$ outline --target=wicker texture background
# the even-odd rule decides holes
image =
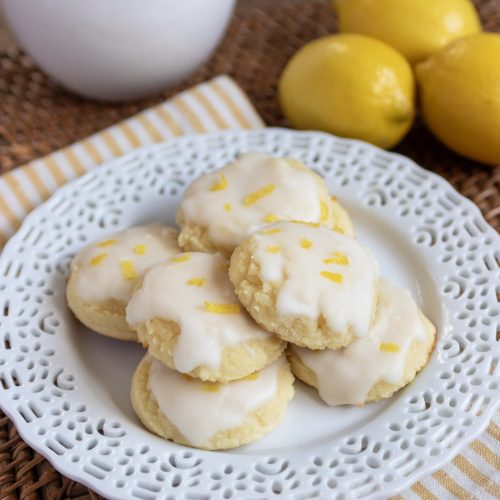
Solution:
[[[288,4],[265,4],[261,7],[240,5],[225,37],[215,55],[187,81],[155,97],[121,105],[102,104],[86,101],[67,93],[42,74],[28,57],[15,48],[0,53],[0,173],[69,144],[163,100],[182,89],[216,75],[226,73],[233,77],[248,94],[267,125],[287,125],[279,110],[276,95],[277,80],[281,70],[290,56],[307,41],[335,31],[336,23],[328,0],[303,0]],[[500,166],[493,168],[483,166],[455,155],[437,142],[418,119],[415,126],[396,151],[413,158],[418,163],[448,179],[458,191],[472,199],[481,209],[489,223],[500,230]],[[28,500],[62,498],[83,499],[97,496],[84,487],[65,478],[55,471],[48,462],[28,447],[20,438],[11,422],[0,413],[0,496],[2,500],[20,498]],[[500,0],[476,0],[485,31],[500,31]]]

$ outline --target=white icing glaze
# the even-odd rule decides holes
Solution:
[[[426,338],[426,331],[421,314],[417,306],[408,291],[397,287],[385,279],[381,279],[379,285],[379,294],[376,315],[368,336],[355,340],[344,349],[315,351],[296,347],[292,347],[304,364],[314,372],[317,378],[319,393],[322,399],[330,405],[351,404],[360,404],[364,402],[374,384],[381,380],[391,384],[396,384],[402,379],[408,351],[414,341],[424,342]]]
[[[322,210],[320,196],[327,194],[320,189],[319,179],[313,175],[311,171],[301,169],[285,158],[274,158],[262,153],[253,152],[242,155],[235,162],[209,174],[200,177],[189,186],[184,195],[181,207],[186,224],[193,223],[208,228],[209,237],[216,245],[224,247],[236,247],[249,232],[265,224],[279,220],[302,220],[310,222],[319,222],[325,214]],[[267,187],[266,195],[249,204],[250,199],[245,197]],[[277,216],[274,220],[265,220],[270,214]]]
[[[175,321],[180,326],[180,333],[173,354],[173,361],[176,369],[184,374],[199,366],[206,366],[212,369],[219,369],[222,352],[226,347],[240,344],[253,340],[271,338],[272,336],[257,325],[246,312],[239,302],[228,276],[227,268],[228,262],[219,255],[193,252],[178,255],[152,268],[145,274],[142,286],[133,296],[127,307],[127,322],[132,325],[156,318]],[[221,308],[238,309],[238,311],[229,314],[219,313],[208,308],[215,308],[222,304]]]
[[[151,364],[149,375],[149,388],[156,400],[161,411],[177,428],[190,443],[196,446],[202,446],[210,440],[217,432],[237,428],[244,424],[249,414],[274,398],[277,390],[278,373],[284,362],[283,356],[262,370],[243,379],[223,384],[215,383],[206,383],[179,373],[168,368],[150,355],[149,357]]]
[[[137,280],[147,268],[179,252],[177,242],[178,232],[172,228],[158,224],[151,224],[143,226],[134,227],[106,237],[82,249],[75,257],[72,263],[72,271],[76,271],[76,292],[83,300],[91,302],[102,302],[112,298],[127,303]]]
[[[361,245],[357,240],[322,226],[315,226],[293,222],[281,222],[268,226],[252,236],[255,243],[254,258],[260,267],[260,276],[263,282],[274,283],[279,287],[276,305],[278,313],[282,315],[303,315],[312,319],[318,319],[321,314],[332,331],[342,333],[350,326],[354,334],[359,337],[366,336],[373,315],[376,293],[376,283],[378,276],[378,265],[370,251]],[[335,280],[342,280],[341,284]]]

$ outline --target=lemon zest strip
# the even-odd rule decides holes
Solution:
[[[334,273],[329,271],[321,271],[320,275],[325,278],[333,282],[338,283],[343,283],[343,275],[338,273]]]
[[[282,229],[278,228],[268,228],[270,229],[265,229],[260,232],[260,234],[265,235],[270,235],[282,232]]]
[[[240,304],[227,304],[215,303],[207,301],[204,301],[205,311],[217,314],[240,314]]]
[[[99,247],[105,247],[113,245],[117,242],[116,241],[115,239],[110,239],[103,241],[99,243],[98,244]]]
[[[144,255],[146,253],[147,249],[146,245],[142,244],[137,244],[139,245],[134,246],[133,250],[134,254],[140,255]]]
[[[97,266],[98,265],[105,259],[108,254],[107,253],[103,253],[93,257],[90,261],[91,265],[93,266]]]
[[[295,224],[303,224],[311,227],[315,227],[316,228],[321,226],[322,225],[318,222],[310,222],[306,221],[292,220],[291,222]]]
[[[266,249],[267,252],[273,254],[277,253],[281,251],[281,249],[279,246],[273,245],[269,245]]]
[[[122,260],[120,263],[120,268],[123,276],[125,280],[133,280],[138,278],[138,276],[133,262],[129,260]]]
[[[275,189],[275,184],[268,184],[246,196],[243,201],[244,206],[247,207],[252,205],[262,198],[271,194]]]
[[[279,220],[279,217],[275,214],[271,213],[262,218],[262,221],[265,222],[270,223],[275,222]]]
[[[400,346],[394,343],[381,343],[379,347],[380,351],[390,353],[396,353],[401,351]]]
[[[336,264],[345,266],[349,265],[349,259],[344,253],[340,252],[334,252],[332,256],[323,260],[323,263],[328,264]]]
[[[188,253],[184,254],[182,254],[176,257],[172,257],[170,261],[176,263],[188,261],[190,259],[191,255]]]
[[[210,191],[217,191],[224,190],[227,188],[228,184],[227,178],[225,176],[221,171],[219,174],[219,181],[214,183],[210,188]]]
[[[304,238],[300,240],[300,243],[301,247],[307,250],[311,248],[313,246],[313,242],[305,238]]]
[[[202,287],[205,284],[206,280],[205,278],[201,277],[199,278],[192,278],[186,281],[186,284],[192,286]]]

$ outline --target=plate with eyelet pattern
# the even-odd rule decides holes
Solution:
[[[421,168],[408,159],[361,142],[315,132],[297,132],[278,128],[183,137],[139,150],[109,162],[65,186],[27,217],[19,231],[7,244],[0,259],[0,404],[26,442],[46,457],[61,472],[107,497],[146,500],[157,498],[268,498],[279,497],[378,498],[393,494],[445,463],[486,426],[498,402],[500,365],[497,335],[500,307],[497,301],[500,252],[499,236],[482,218],[477,207],[456,192],[445,180]],[[328,408],[311,389],[296,381],[296,394],[281,426],[257,443],[226,452],[207,452],[176,445],[148,433],[133,414],[129,400],[130,378],[144,351],[139,345],[115,341],[86,330],[74,320],[65,303],[65,283],[72,257],[82,246],[115,231],[137,224],[155,221],[173,223],[178,203],[187,184],[203,173],[218,168],[247,150],[297,158],[323,176],[330,190],[348,209],[360,240],[373,250],[381,265],[381,274],[410,289],[422,309],[437,326],[438,338],[428,365],[409,386],[389,400],[359,407]]]

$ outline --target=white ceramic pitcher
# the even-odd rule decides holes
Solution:
[[[43,70],[68,89],[87,97],[106,100],[119,100],[137,98],[157,92],[185,77],[209,56],[219,41],[230,18],[236,0],[0,0],[7,22],[22,48],[29,53]]]

